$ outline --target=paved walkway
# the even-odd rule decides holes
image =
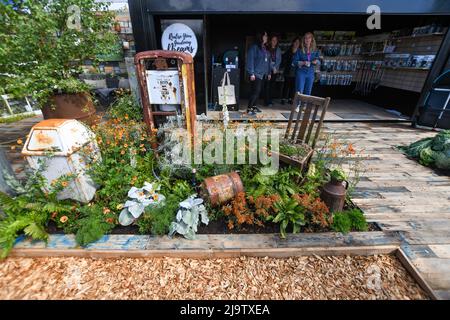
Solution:
[[[354,202],[363,210],[368,220],[378,223],[383,230],[398,230],[403,240],[402,248],[422,276],[435,292],[438,297],[450,299],[450,177],[442,175],[407,158],[394,147],[398,145],[406,145],[419,139],[437,134],[426,130],[414,129],[406,124],[343,123],[327,124],[327,129],[353,142],[356,148],[365,149],[363,155],[370,157],[365,162],[366,171],[353,196]]]

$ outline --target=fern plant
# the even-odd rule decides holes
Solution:
[[[22,233],[36,240],[47,240],[48,235],[45,228],[50,217],[54,212],[63,213],[69,213],[72,211],[73,203],[66,201],[57,201],[57,193],[63,189],[63,181],[67,182],[71,177],[64,176],[57,180],[48,191],[43,191],[46,184],[46,180],[41,173],[45,168],[45,164],[41,163],[38,170],[27,172],[27,182],[23,185],[18,182],[14,177],[8,175],[6,180],[10,187],[16,192],[17,196],[12,197],[4,193],[0,192],[0,206],[6,216],[0,220],[0,249],[2,249],[0,257],[5,258],[13,247],[17,237]]]

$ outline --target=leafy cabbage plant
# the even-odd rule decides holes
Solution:
[[[445,130],[440,132],[434,137],[425,138],[415,142],[405,147],[399,147],[405,154],[409,156],[418,160],[422,164],[426,166],[434,166],[440,169],[450,170],[450,130]]]
[[[209,222],[207,211],[203,203],[203,199],[199,198],[198,199],[195,194],[189,197],[183,201],[179,203],[179,209],[176,216],[176,221],[172,222],[169,231],[169,236],[172,237],[176,233],[183,235],[186,238],[191,240],[194,239],[198,228],[199,221],[207,225]]]

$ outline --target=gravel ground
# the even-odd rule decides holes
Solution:
[[[408,274],[397,259],[389,255],[376,256],[324,256],[312,256],[284,259],[244,257],[240,258],[203,260],[193,259],[160,258],[146,259],[37,258],[10,258],[0,262],[0,299],[427,299],[426,295]]]

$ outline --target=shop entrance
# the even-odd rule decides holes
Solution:
[[[231,120],[254,119],[288,121],[291,105],[282,104],[283,92],[285,80],[281,69],[271,90],[272,106],[265,106],[262,95],[256,104],[263,112],[250,117],[246,113],[250,84],[245,68],[246,51],[253,42],[255,33],[259,31],[265,31],[278,36],[280,49],[284,52],[289,49],[292,39],[309,31],[314,32],[321,57],[321,66],[316,69],[316,81],[313,86],[312,95],[332,98],[326,120],[331,121],[409,121],[412,116],[429,71],[436,56],[447,31],[448,24],[443,16],[382,15],[381,30],[372,31],[367,29],[366,24],[367,15],[312,15],[282,14],[224,15],[205,15],[205,41],[207,56],[205,63],[206,86],[208,99],[207,106],[207,116],[212,119],[221,119],[221,107],[218,103],[217,89],[225,71],[230,73],[231,84],[236,88],[237,106],[228,106]]]

